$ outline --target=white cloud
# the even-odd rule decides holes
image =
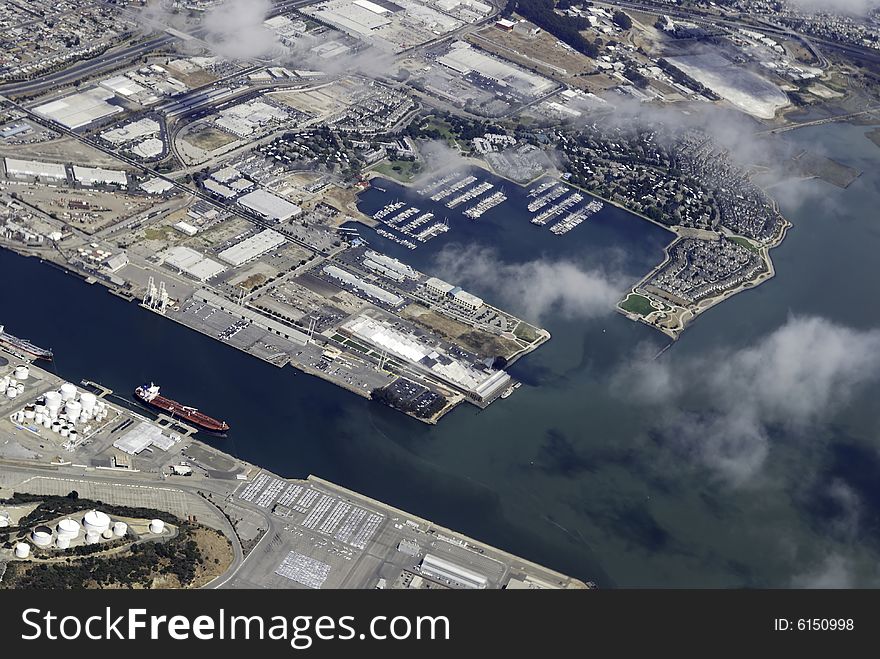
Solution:
[[[852,567],[850,561],[840,554],[830,554],[819,568],[813,571],[793,577],[792,583],[795,587],[811,589],[836,589],[851,588],[855,585]]]
[[[203,23],[207,31],[205,39],[216,53],[231,58],[254,58],[269,54],[279,45],[275,36],[263,23],[272,7],[270,0],[227,0],[223,4],[207,13]]]
[[[659,428],[665,437],[734,483],[745,483],[759,472],[771,449],[770,430],[779,427],[808,439],[822,423],[849,401],[860,386],[880,377],[880,330],[858,331],[816,317],[792,317],[781,327],[751,347],[732,352],[717,351],[710,355],[678,361],[673,358],[656,361],[641,359],[623,368],[616,378],[616,385],[623,395],[634,396],[663,407]]]
[[[549,312],[554,311],[567,317],[588,319],[612,313],[624,290],[623,279],[597,269],[588,270],[571,261],[542,259],[521,263],[509,263],[502,261],[494,250],[460,245],[448,245],[438,253],[433,270],[444,278],[465,288],[474,287],[501,306],[522,315],[529,321],[538,322]]]

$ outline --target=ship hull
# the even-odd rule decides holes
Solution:
[[[178,402],[159,395],[149,400],[135,391],[135,397],[142,402],[169,415],[173,418],[194,426],[202,430],[217,434],[224,434],[229,428],[228,424],[213,418]]]
[[[27,344],[2,338],[0,340],[0,344],[13,351],[23,353],[37,359],[43,359],[49,361],[53,360],[53,354],[51,351]]]

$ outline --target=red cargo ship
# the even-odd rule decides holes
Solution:
[[[196,409],[159,395],[159,386],[152,384],[150,386],[144,385],[136,388],[134,394],[136,398],[150,405],[167,413],[173,418],[177,418],[205,430],[216,433],[224,433],[230,428],[226,422],[217,420],[200,412]]]

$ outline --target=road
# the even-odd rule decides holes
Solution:
[[[81,61],[69,67],[34,80],[9,84],[0,86],[0,94],[11,96],[18,96],[26,94],[39,94],[64,85],[71,84],[83,78],[96,75],[130,61],[156,49],[175,41],[176,37],[166,34],[119,50],[112,50],[92,59]]]
[[[33,478],[46,478],[107,484],[113,486],[123,487],[135,485],[149,488],[180,491],[194,497],[198,497],[214,511],[216,527],[227,537],[233,550],[233,559],[225,572],[207,584],[202,588],[218,588],[234,577],[246,560],[243,549],[235,529],[219,507],[199,493],[207,491],[211,492],[216,496],[227,497],[238,481],[223,481],[218,479],[198,478],[192,486],[179,481],[170,484],[157,475],[146,472],[119,472],[119,475],[112,475],[108,472],[101,473],[92,468],[68,466],[47,467],[43,466],[28,467],[18,463],[8,463],[0,460],[0,466],[6,474],[17,473],[22,475],[24,483]],[[270,520],[254,507],[248,507],[247,511],[249,515],[254,515],[265,528],[271,528]],[[225,483],[226,489],[217,489]]]

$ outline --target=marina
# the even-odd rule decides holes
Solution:
[[[483,181],[459,195],[446,202],[446,207],[452,209],[465,202],[476,198],[492,189],[494,185],[488,181]]]
[[[431,201],[438,202],[442,200],[467,186],[472,184],[478,180],[476,176],[469,175],[462,178],[454,183],[434,194],[430,198]]]
[[[566,187],[560,184],[555,186],[551,191],[539,197],[528,203],[527,207],[529,212],[536,212],[551,202],[562,196],[566,192]]]
[[[603,203],[598,200],[592,200],[585,206],[576,210],[557,223],[550,227],[550,231],[556,235],[561,235],[567,233],[597,212],[602,209]]]
[[[531,223],[540,226],[544,226],[552,219],[570,208],[584,199],[583,195],[577,192],[574,192],[560,202],[543,211],[532,219]]]
[[[421,196],[426,196],[438,188],[454,180],[459,175],[456,171],[437,179],[433,179],[427,183],[428,184],[421,188],[416,192]]]
[[[379,228],[374,231],[379,235],[400,245],[412,250],[416,249],[417,245],[416,244],[389,231]]]
[[[392,226],[398,225],[405,220],[419,213],[420,209],[416,207],[409,207],[393,216],[389,219],[385,220],[385,223]]]
[[[533,198],[538,196],[542,194],[551,188],[555,185],[555,181],[551,180],[543,183],[536,187],[531,189],[528,193],[528,197]]]
[[[407,204],[401,201],[396,201],[386,205],[372,215],[373,219],[382,220],[389,215],[402,208]]]
[[[475,220],[491,209],[507,200],[507,197],[503,191],[497,191],[479,201],[477,204],[466,209],[463,214],[470,219]]]
[[[416,234],[413,236],[420,242],[425,242],[449,230],[449,225],[445,222],[436,222],[427,228]]]

